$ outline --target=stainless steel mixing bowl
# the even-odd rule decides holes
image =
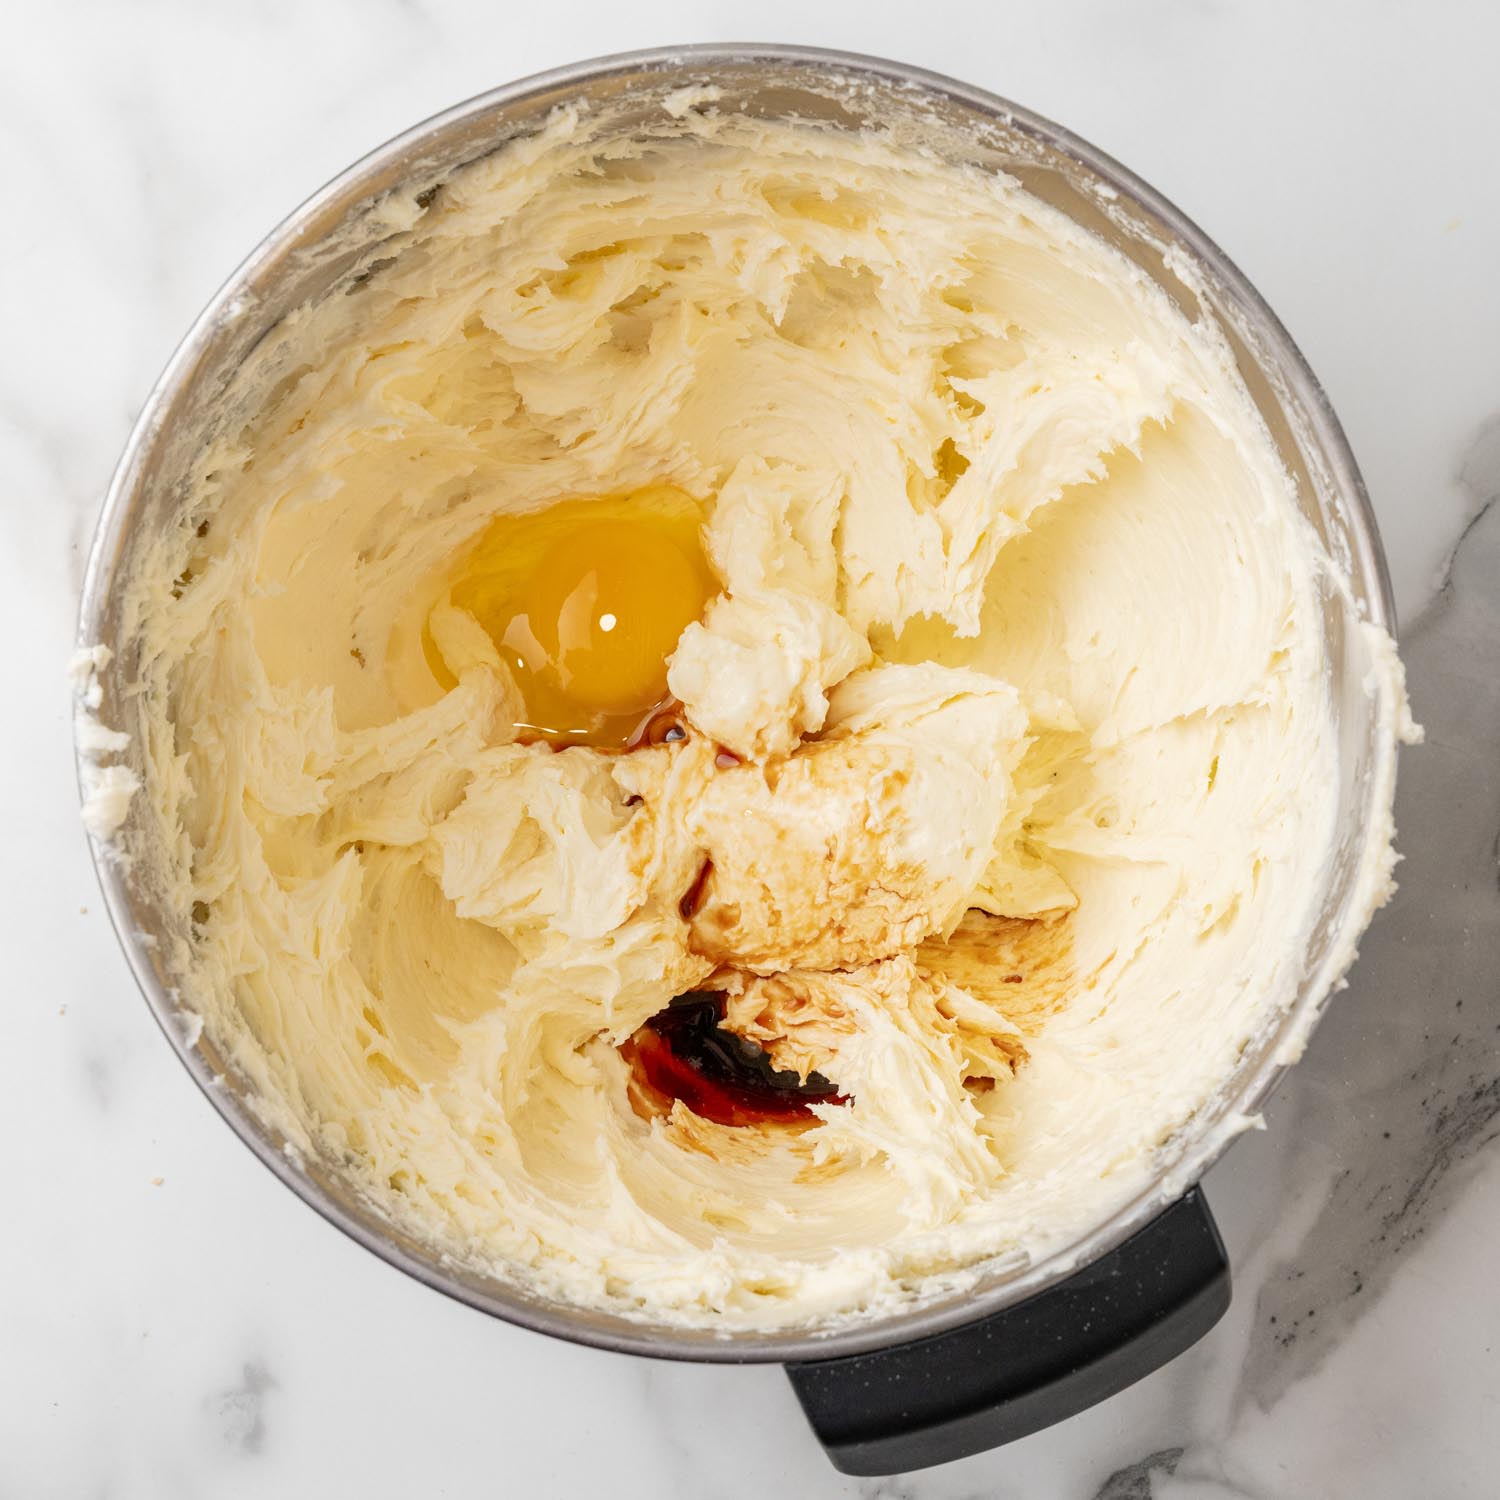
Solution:
[[[165,909],[147,881],[94,849],[104,896],[134,974],[165,1034],[216,1110],[287,1187],[365,1247],[427,1284],[509,1322],[605,1348],[698,1361],[799,1361],[794,1381],[836,1463],[864,1473],[913,1466],[1016,1435],[1100,1397],[1192,1341],[1228,1303],[1221,1248],[1197,1196],[1165,1213],[1202,1175],[1229,1137],[1225,1122],[1257,1110],[1298,1050],[1337,979],[1373,841],[1384,840],[1396,759],[1387,689],[1369,693],[1362,620],[1393,628],[1390,588],[1366,493],[1344,436],[1317,381],[1275,315],[1212,241],[1150,187],[1094,147],[1025,109],[953,80],[889,62],[808,48],[712,45],[636,53],[585,62],[505,86],[441,114],[374,151],[297,209],[247,258],[190,329],[148,399],[111,483],[92,549],[81,608],[80,643],[113,646],[115,659],[102,676],[104,721],[133,730],[132,642],[122,637],[120,581],[138,540],[163,528],[181,499],[192,456],[234,415],[233,378],[243,359],[292,309],[353,284],[393,230],[378,208],[391,189],[432,187],[461,165],[535,129],[550,109],[566,101],[621,102],[643,120],[658,112],[663,93],[691,82],[718,86],[718,108],[852,129],[920,115],[945,157],[1004,171],[1124,252],[1191,317],[1212,319],[1222,329],[1312,522],[1347,577],[1348,590],[1328,589],[1322,621],[1333,679],[1340,770],[1338,848],[1295,1003],[1248,1048],[1227,1085],[1172,1144],[1155,1184],[1065,1251],[1025,1267],[996,1267],[968,1291],[921,1302],[901,1315],[819,1331],[715,1336],[540,1299],[514,1285],[449,1264],[376,1214],[329,1165],[295,1156],[247,1105],[243,1081],[176,1011],[160,936],[180,931],[185,915]],[[920,1360],[987,1369],[985,1390],[951,1390],[947,1410],[916,1411],[910,1392],[925,1381]],[[1121,1276],[1136,1276],[1144,1303],[1108,1348],[1079,1350],[1068,1329],[1120,1310]],[[1016,1373],[1015,1351],[1061,1341],[1050,1368]],[[1172,1260],[1186,1265],[1181,1286],[1151,1288],[1136,1273]],[[919,1363],[902,1372],[890,1359],[901,1351]],[[985,1404],[1010,1416],[985,1422]],[[996,1395],[997,1368],[1011,1384]]]

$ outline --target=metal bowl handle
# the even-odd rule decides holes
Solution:
[[[885,1475],[927,1467],[1003,1445],[1075,1414],[1121,1391],[1189,1348],[1215,1324],[1231,1303],[1231,1275],[1222,1240],[1202,1194],[1195,1188],[1121,1245],[1055,1287],[976,1322],[936,1336],[867,1354],[787,1364],[787,1375],[819,1440],[836,1469],[853,1475]]]

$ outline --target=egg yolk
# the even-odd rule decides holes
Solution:
[[[669,703],[667,664],[685,627],[699,618],[717,586],[701,554],[699,503],[673,486],[656,486],[624,496],[570,500],[528,515],[498,517],[461,559],[445,597],[471,614],[488,633],[515,677],[526,705],[527,721],[517,725],[521,737],[615,748],[639,742],[646,722]],[[430,666],[444,687],[453,681],[429,636],[424,641]]]
[[[528,658],[528,666],[581,708],[612,714],[646,710],[666,696],[667,661],[685,627],[700,616],[705,600],[697,573],[670,538],[642,524],[617,520],[596,523],[560,540],[544,556],[526,591],[524,612],[513,619],[502,642]]]

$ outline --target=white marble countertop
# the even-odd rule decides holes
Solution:
[[[1500,1483],[1500,1302],[1494,1282],[1500,1215],[1500,415],[1499,11],[1485,5],[1250,2],[793,4],[786,1],[495,6],[475,0],[89,4],[13,8],[0,58],[0,138],[7,173],[0,308],[0,608],[10,726],[0,740],[4,950],[14,967],[0,1015],[5,1195],[0,1238],[0,1494],[7,1497],[390,1496],[826,1497],[1354,1497],[1365,1500],[1494,1496]],[[1234,1309],[1191,1354],[1094,1411],[1004,1450],[900,1480],[849,1481],[827,1467],[778,1369],[662,1365],[574,1348],[485,1319],[388,1270],[301,1206],[211,1114],[137,996],[102,911],[76,813],[64,667],[87,540],[113,461],[151,382],[200,304],[276,219],[355,156],[421,116],[499,82],[574,58],[632,46],[747,36],[825,44],[898,57],[970,79],[1063,121],[1135,168],[1205,226],[1263,289],[1324,380],[1365,468],[1392,561],[1415,707],[1429,738],[1401,767],[1401,894],[1376,921],[1350,985],[1269,1112],[1269,1130],[1239,1141],[1206,1180],[1237,1274]]]

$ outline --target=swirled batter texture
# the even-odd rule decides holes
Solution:
[[[409,1232],[571,1301],[719,1328],[775,1327],[890,1310],[968,1266],[1065,1243],[1143,1186],[1160,1149],[1226,1078],[1244,1044],[1291,995],[1331,844],[1336,779],[1315,587],[1323,557],[1223,348],[1111,249],[1007,180],[949,168],[889,140],[682,111],[628,135],[568,112],[420,198],[387,204],[396,232],[357,277],[292,322],[250,424],[206,456],[179,533],[161,539],[137,569],[130,613],[149,707],[149,797],[193,936],[181,962],[183,991],[292,1140],[334,1164]],[[661,486],[690,499],[712,587],[666,664],[686,733],[629,751],[529,737],[515,665],[452,581],[497,518],[625,496]],[[838,1090],[792,1123],[722,1125],[644,1090],[621,1046],[676,995],[710,988],[724,996],[724,1025],[799,1077],[819,1073]]]

